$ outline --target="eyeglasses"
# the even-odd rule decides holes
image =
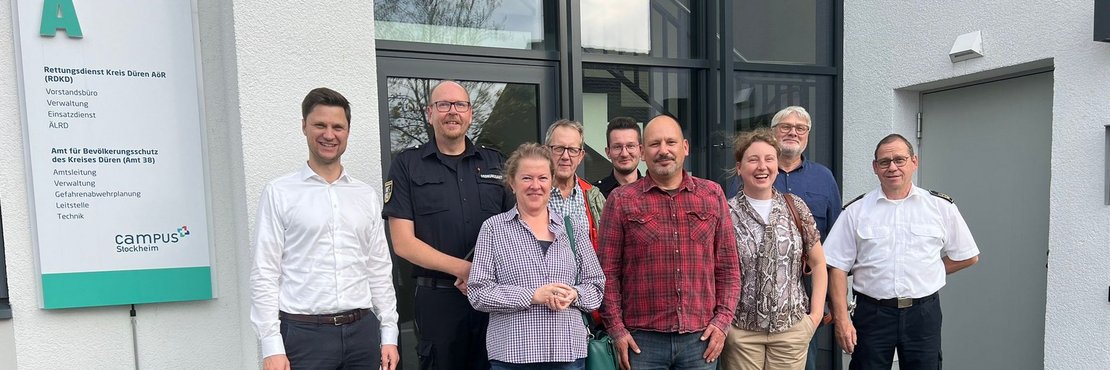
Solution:
[[[784,134],[788,133],[792,130],[795,130],[799,135],[803,135],[807,133],[810,129],[810,125],[798,124],[797,125],[791,124],[779,124],[774,127],[780,132]]]
[[[452,106],[454,107],[457,112],[461,113],[466,112],[470,109],[471,103],[467,101],[438,101],[432,103],[438,112],[449,112]]]
[[[560,156],[564,154],[564,152],[568,153],[570,157],[576,157],[584,152],[582,148],[561,146],[548,146],[556,156]]]
[[[906,157],[899,156],[892,159],[888,158],[881,159],[876,161],[880,169],[881,168],[885,168],[889,167],[892,162],[896,167],[901,167],[905,166],[908,162],[910,158]]]
[[[634,150],[639,148],[639,144],[629,144],[623,145],[615,144],[608,147],[608,150],[614,153],[620,153],[622,150],[630,153]]]

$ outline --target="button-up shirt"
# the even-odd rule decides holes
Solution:
[[[585,195],[576,177],[574,180],[574,185],[571,189],[569,196],[564,196],[558,187],[553,187],[548,205],[549,210],[565,216],[569,216],[576,221],[581,221],[583,225],[588,225],[588,219],[586,211]]]
[[[803,251],[809,251],[819,239],[812,215],[804,202],[797,197],[793,197],[803,230],[799,231],[782,194],[775,190],[771,199],[771,210],[766,223],[742,193],[729,200],[731,219],[736,230],[740,264],[742,272],[742,289],[734,323],[737,327],[745,330],[777,333],[785,331],[804,318],[809,307],[809,299],[804,289],[801,278],[803,265],[808,262],[802,260]],[[802,240],[810,241],[804,246]]]
[[[334,183],[328,183],[306,165],[303,169],[271,181],[263,190],[258,208],[253,267],[250,274],[252,301],[250,316],[261,343],[263,357],[285,353],[279,323],[278,311],[296,314],[330,314],[369,307],[381,321],[381,344],[397,344],[398,334],[396,300],[392,278],[392,264],[384,232],[384,221],[378,217],[382,202],[377,192],[367,184],[351,177],[344,171]]]
[[[490,218],[483,225],[478,237],[468,283],[468,297],[474,309],[491,313],[486,337],[489,359],[512,363],[570,362],[586,356],[587,333],[582,314],[601,306],[604,278],[587,234],[585,222],[572,221],[572,228],[576,244],[577,256],[573,252],[563,218],[554,212],[549,212],[549,230],[554,236],[553,243],[545,253],[528,225],[515,208]],[[530,303],[535,289],[550,283],[562,283],[573,286],[579,297],[568,310],[554,311],[543,305]]]
[[[640,329],[660,332],[689,333],[702,331],[711,324],[726,332],[733,319],[739,294],[740,272],[737,262],[736,237],[728,215],[728,207],[720,186],[710,181],[694,177],[683,172],[683,180],[673,195],[658,187],[650,176],[616,189],[611,193],[603,212],[599,252],[602,267],[606,275],[605,299],[601,312],[609,332],[615,339],[628,335],[628,330]]]
[[[968,227],[958,209],[952,202],[932,195],[926,190],[913,186],[908,197],[900,200],[889,200],[880,189],[873,190],[848,206],[834,225],[824,245],[828,265],[843,271],[853,273],[853,290],[877,299],[925,297],[940,290],[945,284],[946,271],[942,259],[942,254],[957,262],[977,256],[979,251]]]
[[[822,240],[827,236],[833,224],[841,212],[842,202],[841,195],[834,176],[828,168],[820,164],[803,158],[799,167],[789,172],[784,171],[780,168],[774,183],[774,188],[781,192],[794,194],[801,198],[809,208],[814,218]]]

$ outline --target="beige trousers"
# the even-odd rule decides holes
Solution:
[[[801,370],[805,368],[809,343],[816,329],[812,319],[808,315],[786,331],[778,333],[772,333],[761,331],[751,331],[739,329],[734,326],[730,326],[730,331],[726,338],[724,347],[721,357],[720,370]]]

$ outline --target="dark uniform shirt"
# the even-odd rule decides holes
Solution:
[[[594,182],[593,185],[599,189],[606,198],[608,197],[612,190],[620,186],[618,181],[610,170],[610,174],[606,177],[600,180]],[[637,175],[636,180],[640,179],[642,176],[637,169]]]
[[[475,146],[470,139],[466,139],[464,152],[459,156],[453,158],[439,152],[434,139],[418,147],[404,150],[393,161],[385,186],[385,203],[382,213],[383,218],[394,217],[413,221],[415,237],[439,251],[458,258],[465,258],[473,249],[481,225],[487,218],[511,209],[516,202],[502,182],[503,155],[495,149]],[[413,265],[413,276],[446,279],[455,279],[449,274]]]

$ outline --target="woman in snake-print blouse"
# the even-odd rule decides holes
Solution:
[[[777,158],[782,148],[769,130],[758,130],[738,137],[735,143],[736,169],[743,182],[742,191],[729,200],[730,214],[737,234],[739,261],[741,268],[741,297],[722,357],[722,369],[804,369],[809,342],[821,319],[827,282],[824,257],[812,213],[799,197],[791,197],[801,222],[794,222],[785,195],[772,188],[779,170]],[[803,262],[813,270],[812,302],[806,294],[802,280]],[[803,261],[803,252],[808,252],[808,260]]]

